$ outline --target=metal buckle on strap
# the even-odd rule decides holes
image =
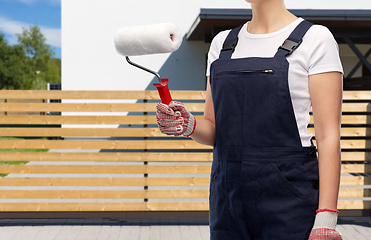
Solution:
[[[283,44],[278,48],[281,49],[288,51],[288,53],[287,55],[293,54],[292,53],[295,49],[299,47],[299,46],[302,42],[302,41],[301,39],[299,43],[298,41],[298,43],[288,39],[286,39]]]
[[[223,47],[221,51],[225,51],[232,50],[233,53],[235,49],[235,46],[236,48],[238,41],[238,37],[236,41],[232,41],[226,42],[223,44]]]

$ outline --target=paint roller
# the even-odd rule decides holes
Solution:
[[[133,62],[129,58],[129,56],[135,56],[151,54],[168,53],[176,51],[180,46],[182,42],[181,30],[173,23],[161,23],[163,24],[158,24],[138,26],[122,28],[116,31],[114,38],[115,47],[118,53],[126,57],[128,63],[143,70],[153,74],[158,78],[160,83],[152,84],[157,88],[162,102],[168,105],[172,100],[168,87],[168,78],[161,79],[160,75],[156,72]]]

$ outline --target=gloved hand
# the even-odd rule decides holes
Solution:
[[[318,209],[317,212],[314,225],[308,240],[342,240],[342,237],[340,233],[336,230],[338,211],[336,211],[325,209]]]
[[[176,136],[183,135],[189,137],[194,131],[196,124],[196,120],[194,117],[184,105],[183,103],[173,101],[168,105],[164,104],[160,102],[156,106],[157,111],[156,113],[156,117],[159,128],[161,132],[168,135],[172,135]]]

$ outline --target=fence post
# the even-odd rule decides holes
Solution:
[[[145,183],[144,189],[146,193],[148,189],[147,181],[148,177],[148,173],[144,173]],[[145,147],[143,151],[144,152],[144,156],[147,156],[145,155],[148,151],[146,141],[145,143]],[[145,194],[144,203],[148,202],[148,198],[146,198],[147,194]],[[148,128],[148,124],[144,124],[143,127],[144,129]],[[145,159],[144,164],[146,166],[148,165],[148,161],[145,161],[148,159]],[[143,112],[143,115],[146,116],[148,115],[148,112],[144,111],[146,112]],[[145,99],[144,98],[143,103],[147,103],[148,101],[149,100]],[[144,138],[144,142],[145,141],[149,140],[147,139],[149,138],[145,136]]]
[[[4,99],[4,103],[7,103],[7,99]],[[7,116],[7,112],[4,112],[4,115]]]
[[[371,159],[371,153],[367,152],[365,152],[364,172],[364,181],[363,185],[366,186],[371,186],[371,178],[367,177],[371,172],[371,164],[368,164]],[[371,140],[368,138],[371,137],[371,128],[367,126],[366,131],[366,144],[365,148],[370,150],[371,146]],[[371,116],[369,115],[368,114],[369,113],[371,112],[371,103],[369,103],[367,104],[367,125],[371,124]],[[365,188],[364,191],[364,197],[366,198],[370,198],[371,196],[371,190],[367,188]],[[370,208],[370,206],[368,202],[364,201],[365,207],[364,205],[364,209]]]

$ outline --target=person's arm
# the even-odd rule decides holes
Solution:
[[[337,207],[341,168],[341,154],[340,139],[341,117],[342,95],[342,74],[339,72],[328,72],[326,73],[314,74],[309,76],[309,88],[312,104],[315,131],[315,135],[318,151],[319,179],[319,204],[313,227],[308,240],[319,240],[321,239],[342,240],[341,234],[336,230],[337,218],[338,214]]]
[[[197,142],[202,144],[214,146],[216,141],[215,138],[215,125],[214,108],[212,99],[211,92],[209,77],[207,77],[207,86],[205,104],[205,108],[204,113],[203,120],[197,120],[195,130],[193,134],[192,133],[191,138]]]
[[[315,135],[318,151],[319,173],[319,180],[320,184],[319,189],[319,209],[324,209],[337,210],[337,204],[340,180],[341,162],[340,138],[341,116],[342,92],[342,74],[338,72],[329,72],[327,73],[315,74],[309,76],[309,88],[312,104],[315,131]]]

